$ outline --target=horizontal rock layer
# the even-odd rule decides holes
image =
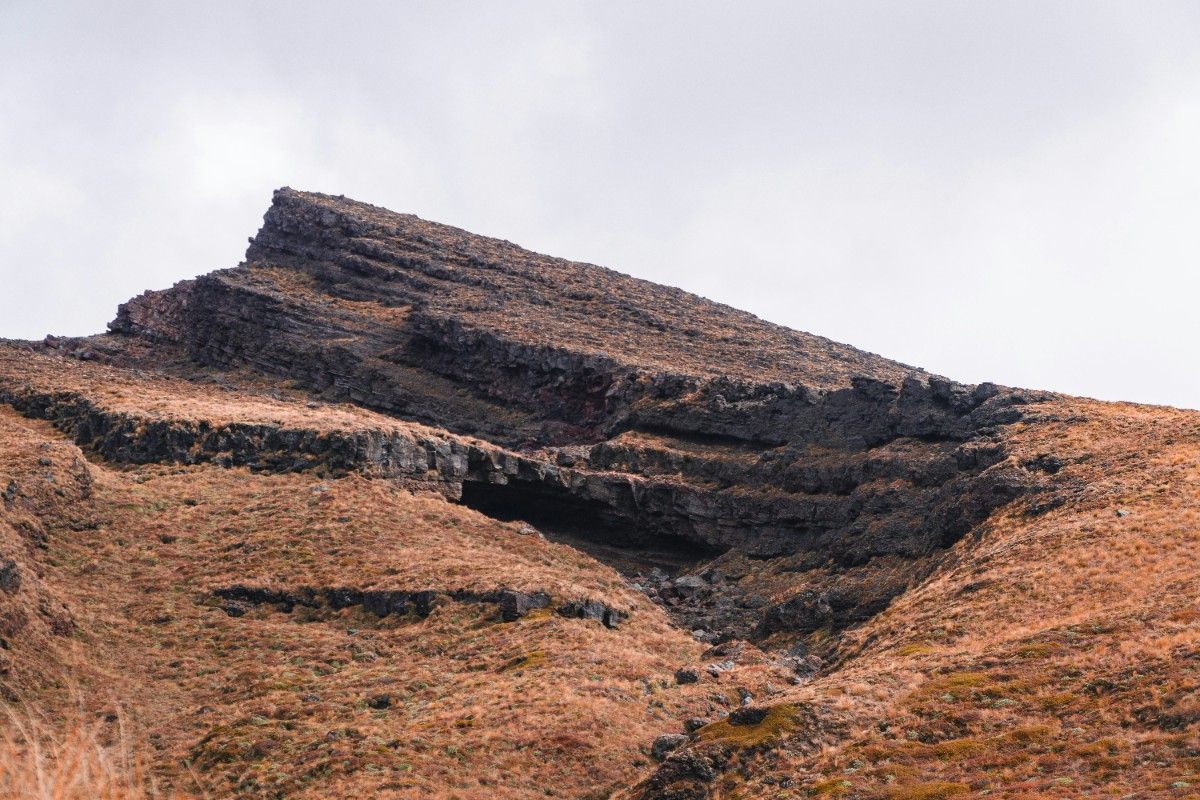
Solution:
[[[563,617],[597,621],[609,628],[615,628],[627,617],[627,613],[592,599],[555,601],[545,592],[523,592],[507,589],[483,592],[458,589],[446,591],[429,589],[415,591],[340,587],[299,587],[290,591],[238,585],[213,589],[212,596],[224,602],[223,609],[231,616],[243,616],[251,606],[271,605],[288,614],[298,607],[315,610],[326,609],[337,611],[358,606],[377,617],[412,614],[420,618],[427,617],[439,602],[485,603],[497,605],[501,621],[511,622],[524,617],[534,610],[549,609]]]
[[[720,627],[724,634],[809,630],[819,618],[843,626],[879,609],[914,576],[928,571],[927,561],[996,509],[1037,484],[1037,473],[1008,462],[998,430],[1020,418],[1023,405],[1048,396],[986,384],[966,386],[805,333],[792,331],[695,296],[596,267],[542,256],[512,245],[351,201],[282,189],[241,264],[123,304],[111,331],[182,351],[205,368],[250,371],[308,389],[327,400],[346,401],[448,431],[446,440],[410,441],[375,432],[333,436],[309,430],[150,428],[142,445],[166,460],[208,459],[272,469],[352,469],[427,484],[490,515],[527,521],[595,548],[682,548],[679,565],[696,566],[721,554],[771,561],[797,575],[860,570],[876,559],[908,559],[924,565],[867,598],[798,580],[790,591],[773,584],[766,607],[751,597],[764,588],[752,579],[681,603],[677,612],[687,623]],[[148,458],[126,439],[130,422],[89,420],[72,427],[111,457]],[[826,614],[810,596],[837,598],[845,613]],[[453,435],[466,434],[492,444],[462,445]],[[620,562],[627,572],[639,572],[637,556]]]

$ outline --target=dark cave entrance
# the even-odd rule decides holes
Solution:
[[[606,504],[572,495],[567,489],[549,484],[519,481],[502,484],[468,481],[463,484],[461,503],[486,515],[504,521],[520,520],[530,523],[552,541],[573,546],[628,576],[647,573],[657,567],[673,575],[684,572],[721,554],[723,550],[696,543],[682,536],[653,530],[623,516]]]

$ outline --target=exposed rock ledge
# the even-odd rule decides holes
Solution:
[[[243,370],[308,391],[323,400],[350,402],[442,432],[325,431],[252,424],[213,426],[189,420],[149,421],[92,408],[84,398],[11,396],[28,413],[47,417],[107,458],[129,461],[204,461],[271,470],[359,471],[442,493],[497,518],[526,520],[641,577],[660,564],[707,576],[705,590],[660,592],[678,619],[715,637],[788,635],[855,624],[930,570],[940,554],[994,510],[1039,485],[1040,473],[1008,458],[999,430],[1048,395],[986,384],[966,386],[808,333],[792,331],[695,296],[596,267],[543,256],[506,243],[341,198],[279,190],[242,264],[130,300],[88,353],[121,366],[148,364],[121,342],[182,351],[198,370]]]

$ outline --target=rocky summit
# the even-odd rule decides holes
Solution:
[[[129,768],[92,771],[93,796],[690,799],[712,798],[1195,797],[1200,785],[1200,413],[1082,399],[991,384],[966,385],[673,289],[343,198],[279,189],[243,263],[128,300],[102,335],[0,343],[0,693],[9,710],[8,754],[22,764],[35,744],[63,761],[73,741]]]

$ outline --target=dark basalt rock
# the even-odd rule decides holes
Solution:
[[[567,602],[558,607],[557,613],[563,617],[585,619],[601,622],[605,627],[615,628],[627,617],[623,612],[613,609],[598,601],[591,600]]]
[[[651,746],[651,756],[657,761],[663,761],[672,752],[687,742],[687,736],[680,734],[663,734],[655,738]]]
[[[835,589],[820,592],[806,590],[766,610],[760,625],[760,633],[766,634],[782,631],[808,633],[827,628],[839,631],[857,622],[864,621],[887,607],[893,595],[889,593],[872,597],[853,590]]]
[[[658,769],[645,781],[637,787],[637,792],[633,796],[640,800],[706,800],[712,796],[712,784],[723,770],[725,760],[713,753],[697,753],[682,749],[670,755]]]
[[[21,577],[20,570],[16,562],[11,559],[0,560],[0,590],[10,594],[15,594],[21,587]]]
[[[760,723],[766,718],[770,711],[769,707],[744,706],[733,711],[728,715],[728,721],[730,725],[739,726],[755,725]]]
[[[506,590],[501,592],[499,602],[501,618],[506,621],[514,621],[526,615],[532,610],[547,608],[550,604],[550,596],[543,592],[527,593]]]
[[[211,595],[223,601],[221,608],[231,616],[243,616],[251,606],[269,605],[284,613],[290,613],[298,606],[314,609],[328,608],[335,611],[358,606],[380,618],[411,613],[422,619],[428,616],[439,602],[489,603],[498,605],[501,620],[511,622],[526,616],[530,611],[552,607],[552,598],[545,592],[526,593],[505,589],[489,592],[481,592],[459,589],[444,591],[431,589],[414,591],[392,590],[363,590],[346,587],[299,587],[289,590],[278,590],[240,585],[212,589]],[[628,615],[599,602],[586,600],[565,602],[556,609],[563,617],[593,620],[613,629]]]
[[[573,543],[633,575],[661,565],[695,570],[711,559],[747,558],[778,565],[795,576],[791,594],[747,580],[708,583],[693,575],[668,585],[641,584],[685,626],[715,640],[843,628],[875,614],[993,510],[1038,487],[1062,466],[1052,456],[1011,464],[998,431],[1048,395],[989,384],[963,385],[811,334],[790,330],[698,297],[596,267],[543,256],[513,245],[342,198],[281,189],[241,264],[132,299],[120,307],[109,337],[44,346],[117,363],[124,357],[118,339],[187,355],[200,369],[246,369],[306,388],[325,401],[347,401],[447,431],[410,438],[375,432],[333,433],[265,425],[202,426],[184,421],[151,421],[107,413],[79,397],[38,397],[0,386],[4,399],[73,433],[78,442],[118,461],[206,461],[272,471],[320,469],[336,474],[354,470],[437,491],[495,517],[529,521],[548,536]],[[618,618],[583,601],[561,606],[558,612],[615,625]],[[840,589],[834,579],[850,571],[870,572],[876,562],[888,564],[887,580],[858,575]]]
[[[385,693],[373,695],[366,700],[366,704],[369,708],[377,710],[385,710],[391,706],[391,695]]]

